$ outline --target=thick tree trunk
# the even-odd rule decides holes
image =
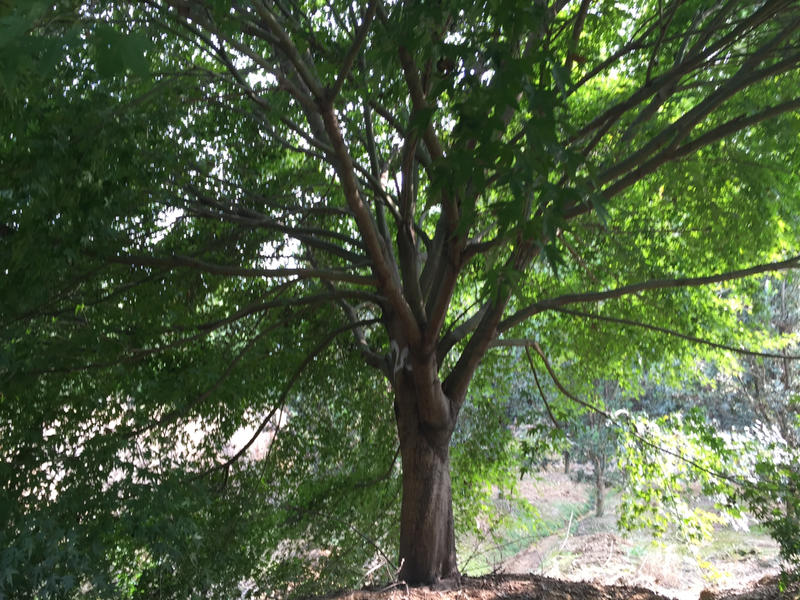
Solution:
[[[416,440],[410,439],[401,444],[403,477],[400,537],[400,558],[402,565],[399,578],[411,584],[431,583],[458,575],[456,557],[448,444],[432,445],[424,435],[419,435]]]
[[[442,393],[440,386],[435,384],[433,392],[419,390],[420,381],[415,381],[416,385],[399,385],[396,389],[396,412],[402,462],[402,498],[400,532],[400,579],[410,584],[427,584],[458,576],[456,556],[449,455],[449,443],[453,428],[451,415],[437,423],[433,412],[426,410],[421,396],[435,399],[445,405],[449,402]],[[409,376],[404,383],[411,383]]]

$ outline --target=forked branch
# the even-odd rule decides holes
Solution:
[[[350,48],[342,61],[336,81],[332,88],[330,88],[328,95],[328,100],[332,101],[340,93],[349,74],[357,58],[359,52],[368,35],[369,29],[376,14],[379,3],[379,0],[371,0],[363,19]]]

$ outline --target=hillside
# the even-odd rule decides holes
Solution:
[[[606,514],[598,519],[591,510],[592,487],[553,468],[521,480],[519,493],[535,506],[542,520],[552,526],[564,518],[563,524],[552,533],[527,543],[514,539],[519,530],[486,536],[500,542],[499,547],[478,548],[463,567],[469,573],[490,569],[494,573],[481,576],[463,576],[459,582],[444,582],[437,586],[413,588],[397,583],[330,595],[326,600],[620,600],[766,600],[779,599],[800,600],[800,581],[781,591],[777,544],[762,533],[719,526],[712,540],[692,553],[678,541],[669,537],[656,540],[647,532],[624,533],[616,525],[617,494],[609,494]]]

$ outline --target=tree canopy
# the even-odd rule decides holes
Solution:
[[[409,2],[147,0],[138,3],[65,0],[0,4],[0,274],[0,466],[7,523],[0,541],[0,590],[26,595],[223,595],[231,584],[274,593],[300,564],[311,580],[357,582],[377,555],[393,554],[401,578],[419,583],[457,574],[451,491],[468,506],[474,482],[507,460],[496,418],[503,405],[478,365],[510,346],[529,346],[555,380],[559,364],[578,382],[600,378],[630,381],[648,365],[740,350],[777,357],[785,341],[741,325],[749,276],[796,268],[799,255],[800,6],[793,0],[708,0]],[[471,411],[480,425],[459,433],[459,413]],[[267,445],[263,457],[248,453],[259,441]],[[309,564],[310,551],[331,549]]]

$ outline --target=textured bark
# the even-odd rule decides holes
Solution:
[[[401,567],[399,578],[410,584],[427,584],[458,575],[456,557],[449,456],[449,443],[452,432],[451,420],[433,424],[425,416],[426,410],[420,405],[429,394],[446,403],[438,382],[434,382],[433,389],[420,394],[417,385],[400,385],[396,387],[396,412],[402,462],[402,498],[400,532],[400,557]]]
[[[458,575],[456,557],[450,476],[449,447],[432,447],[422,435],[416,443],[411,443],[403,456],[403,485],[400,542],[400,558],[402,565],[399,577],[409,583],[431,583]]]

